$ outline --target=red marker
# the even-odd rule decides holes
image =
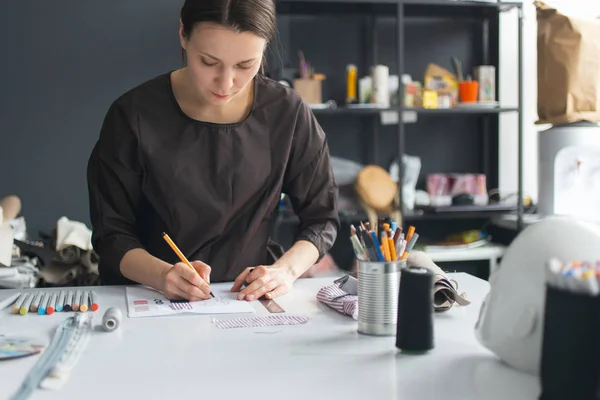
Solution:
[[[91,310],[93,311],[97,311],[99,307],[98,303],[97,302],[97,296],[95,292],[93,291],[90,292],[90,296]]]
[[[56,305],[57,296],[57,292],[53,292],[48,303],[46,310],[46,314],[50,315],[54,313]]]

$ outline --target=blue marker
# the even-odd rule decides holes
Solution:
[[[376,234],[374,231],[371,231],[372,238],[375,246],[375,250],[377,254],[379,261],[383,262],[384,261],[385,261],[384,257],[382,253],[380,244]]]
[[[61,290],[59,296],[59,297],[56,303],[55,310],[58,312],[62,312],[65,299],[65,294],[64,290]]]
[[[393,221],[392,220],[391,225],[392,235],[394,235],[398,227],[397,222]]]
[[[42,299],[40,302],[38,310],[38,314],[43,315],[46,313],[46,308],[48,304],[49,298],[49,293],[45,292]]]

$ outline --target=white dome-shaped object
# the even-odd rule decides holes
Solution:
[[[544,320],[546,266],[549,259],[556,258],[564,262],[577,261],[593,261],[600,260],[600,225],[592,222],[580,220],[570,217],[549,217],[531,225],[522,231],[513,241],[504,254],[500,267],[490,278],[490,290],[483,303],[475,329],[475,334],[480,343],[494,353],[504,362],[515,369],[537,375],[539,374]]]

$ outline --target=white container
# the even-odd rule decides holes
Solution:
[[[492,102],[496,101],[496,93],[495,70],[494,66],[477,66],[474,71],[475,79],[479,84],[478,102]]]
[[[372,85],[372,76],[365,76],[360,79],[358,85],[359,93],[358,91],[359,99],[359,103],[364,104],[371,103]]]
[[[600,124],[581,122],[551,127],[538,133],[538,188],[538,212],[540,216],[564,215],[593,221],[600,222],[600,173]]]
[[[384,65],[377,65],[372,68],[372,74],[371,72],[373,86],[372,91],[371,102],[379,106],[384,107],[390,107],[389,82],[389,68]]]

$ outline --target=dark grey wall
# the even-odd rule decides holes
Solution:
[[[85,172],[89,154],[96,140],[105,113],[110,103],[123,92],[145,80],[181,65],[177,34],[179,10],[183,0],[108,0],[92,2],[69,0],[55,2],[39,1],[0,2],[0,74],[2,78],[0,112],[0,195],[14,193],[21,196],[30,234],[35,237],[39,230],[50,231],[61,216],[88,223],[88,199]],[[361,77],[372,63],[373,52],[368,39],[368,19],[350,11],[345,5],[338,5],[335,13],[316,16],[280,14],[279,23],[281,42],[271,64],[297,66],[297,50],[302,49],[318,71],[328,75],[323,89],[325,97],[343,101],[345,90],[345,68],[348,63],[357,63]],[[422,177],[429,172],[478,172],[482,168],[480,121],[472,117],[454,116],[449,118],[423,117],[417,124],[407,125],[406,152],[423,157]],[[407,21],[405,69],[421,81],[428,62],[435,62],[451,70],[450,56],[459,56],[467,70],[482,62],[481,23],[472,19],[461,22],[450,19],[413,18]],[[371,134],[372,121],[369,117],[320,115],[319,119],[327,133],[333,155],[367,163],[372,162]],[[397,67],[395,23],[392,10],[391,16],[377,18],[377,61],[389,65],[392,73]],[[396,126],[381,127],[377,147],[378,163],[386,167],[396,153]]]
[[[88,201],[85,171],[88,157],[97,137],[105,113],[110,103],[124,91],[147,79],[181,65],[177,33],[180,1],[150,0],[123,1],[111,0],[85,2],[72,0],[57,1],[0,1],[0,74],[2,82],[0,96],[0,194],[15,193],[23,199],[23,212],[31,235],[36,236],[39,230],[50,231],[61,216],[88,223]]]

